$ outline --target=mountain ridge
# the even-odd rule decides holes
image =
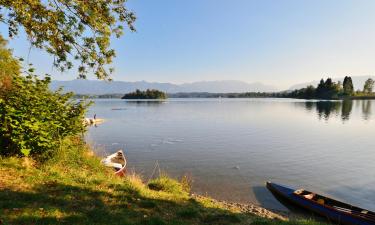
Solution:
[[[137,81],[133,82],[123,81],[114,81],[110,82],[95,80],[78,80],[62,81],[53,80],[50,86],[52,90],[56,90],[60,87],[63,87],[65,92],[74,92],[77,94],[105,94],[126,93],[134,91],[137,89],[143,90],[148,89],[157,89],[168,93],[189,92],[201,92],[220,93],[243,92],[273,92],[278,90],[273,86],[264,84],[259,82],[249,83],[241,81],[233,80],[202,81],[179,84],[157,82]]]

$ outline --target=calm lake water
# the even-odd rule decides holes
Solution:
[[[142,174],[146,181],[151,176],[159,173],[158,164],[160,169],[177,178],[187,173],[193,177],[193,191],[224,200],[244,202],[253,202],[272,209],[287,210],[268,191],[263,185],[268,180],[298,188],[303,188],[324,194],[375,211],[375,100],[317,102],[286,99],[171,99],[163,102],[144,102],[117,100],[96,100],[89,113],[89,117],[96,113],[98,118],[104,118],[106,123],[90,128],[86,139],[96,147],[97,155],[105,155],[123,148],[128,159],[129,167]]]

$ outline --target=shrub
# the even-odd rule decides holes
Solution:
[[[182,186],[183,190],[189,193],[190,193],[192,185],[193,179],[192,180],[192,175],[187,173],[188,174],[183,175],[181,178],[180,182]]]
[[[174,194],[187,194],[187,192],[185,192],[181,183],[180,183],[176,180],[172,179],[165,175],[162,175],[161,177],[151,180],[148,184],[148,186],[151,190],[162,191]]]
[[[11,78],[11,84],[6,90],[2,88],[0,99],[0,155],[13,155],[26,156],[30,155],[36,158],[43,159],[47,158],[52,155],[53,150],[57,150],[62,139],[68,136],[77,134],[84,131],[84,127],[82,121],[88,104],[71,100],[72,93],[63,94],[61,89],[54,92],[49,90],[50,76],[40,80],[36,75],[30,75],[25,76],[18,72],[8,70],[1,72]],[[6,57],[0,57],[0,65],[12,58],[11,53]],[[2,45],[0,45],[0,52],[11,52]],[[13,62],[19,66],[20,63],[13,58]],[[29,69],[29,73],[33,73],[33,69]]]

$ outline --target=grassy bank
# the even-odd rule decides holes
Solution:
[[[92,152],[78,139],[70,139],[65,141],[62,147],[53,159],[41,165],[27,158],[0,158],[0,224],[150,224],[260,224],[265,225],[272,224],[305,224],[312,225],[317,223],[305,221],[284,222],[261,218],[256,215],[248,213],[242,213],[235,208],[228,208],[219,202],[203,197],[193,197],[188,194],[188,185],[166,177],[162,177],[152,181],[148,184],[144,184],[140,178],[133,174],[125,178],[113,177],[113,171],[100,165],[98,158],[93,156]]]

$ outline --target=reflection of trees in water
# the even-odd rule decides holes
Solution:
[[[369,120],[371,116],[371,105],[372,101],[370,100],[366,100],[362,101],[362,111],[363,117],[365,120]]]
[[[328,120],[333,112],[336,115],[338,115],[338,113],[341,107],[341,102],[331,101],[320,101],[315,103],[316,110],[319,118],[320,119],[324,118],[322,119]]]
[[[353,101],[351,100],[345,100],[343,101],[342,102],[342,108],[341,113],[342,111],[341,116],[342,120],[345,121],[350,119],[350,115],[353,107]]]
[[[313,110],[314,106],[315,103],[313,102],[305,102],[305,106],[306,110],[311,111]]]
[[[160,105],[166,102],[162,100],[129,100],[131,101],[126,101],[127,104],[142,105],[155,106]]]
[[[335,117],[340,116],[341,120],[345,121],[349,120],[353,110],[353,106],[355,103],[356,110],[362,110],[362,118],[365,120],[369,120],[371,116],[372,112],[372,100],[352,101],[354,100],[344,100],[342,101],[330,101],[308,102],[303,103],[307,111],[311,111],[315,109],[319,119],[323,119],[328,120],[333,116]]]

